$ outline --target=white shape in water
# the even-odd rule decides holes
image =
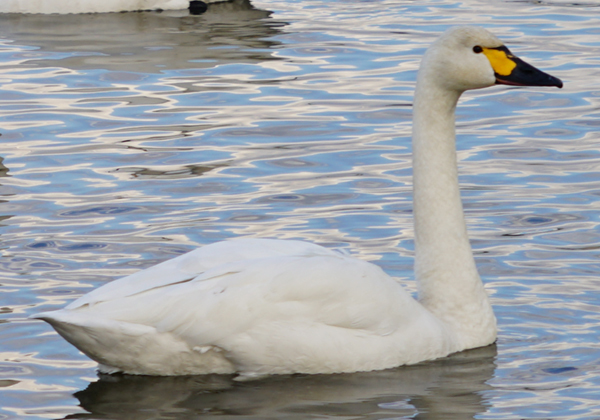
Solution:
[[[562,87],[561,81],[538,70],[513,56],[494,35],[479,27],[455,27],[445,32],[426,52],[419,71],[414,102],[413,131],[415,275],[418,285],[418,301],[413,298],[396,279],[391,278],[376,265],[307,242],[263,239],[239,239],[212,244],[105,285],[81,297],[63,309],[32,316],[49,322],[64,338],[100,364],[100,371],[155,375],[179,375],[235,372],[242,380],[271,374],[356,372],[383,369],[439,358],[467,349],[488,345],[496,341],[496,319],[476,267],[468,239],[459,190],[455,144],[455,107],[464,90],[482,88],[498,83]]]

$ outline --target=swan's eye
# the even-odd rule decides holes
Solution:
[[[478,45],[473,47],[473,51],[478,54],[483,52],[483,48],[480,46]]]

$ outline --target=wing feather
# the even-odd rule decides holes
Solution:
[[[150,290],[193,280],[202,280],[200,275],[213,268],[226,265],[230,263],[251,260],[259,258],[298,255],[337,255],[334,251],[312,244],[299,241],[259,239],[239,239],[235,240],[219,242],[205,246],[133,274],[111,282],[98,288],[69,304],[65,309],[73,309],[86,305],[90,305],[120,297],[132,296]]]

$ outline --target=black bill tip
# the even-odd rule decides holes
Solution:
[[[559,88],[563,88],[563,82],[558,78],[544,72],[516,57],[512,56],[511,60],[517,65],[509,75],[501,75],[496,73],[496,83],[501,84],[517,86],[554,86]]]

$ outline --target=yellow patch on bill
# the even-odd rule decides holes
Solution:
[[[483,52],[491,63],[492,67],[497,74],[503,76],[507,76],[511,74],[514,69],[517,65],[511,58],[513,56],[506,54],[508,53],[501,49],[497,49],[483,48]]]

